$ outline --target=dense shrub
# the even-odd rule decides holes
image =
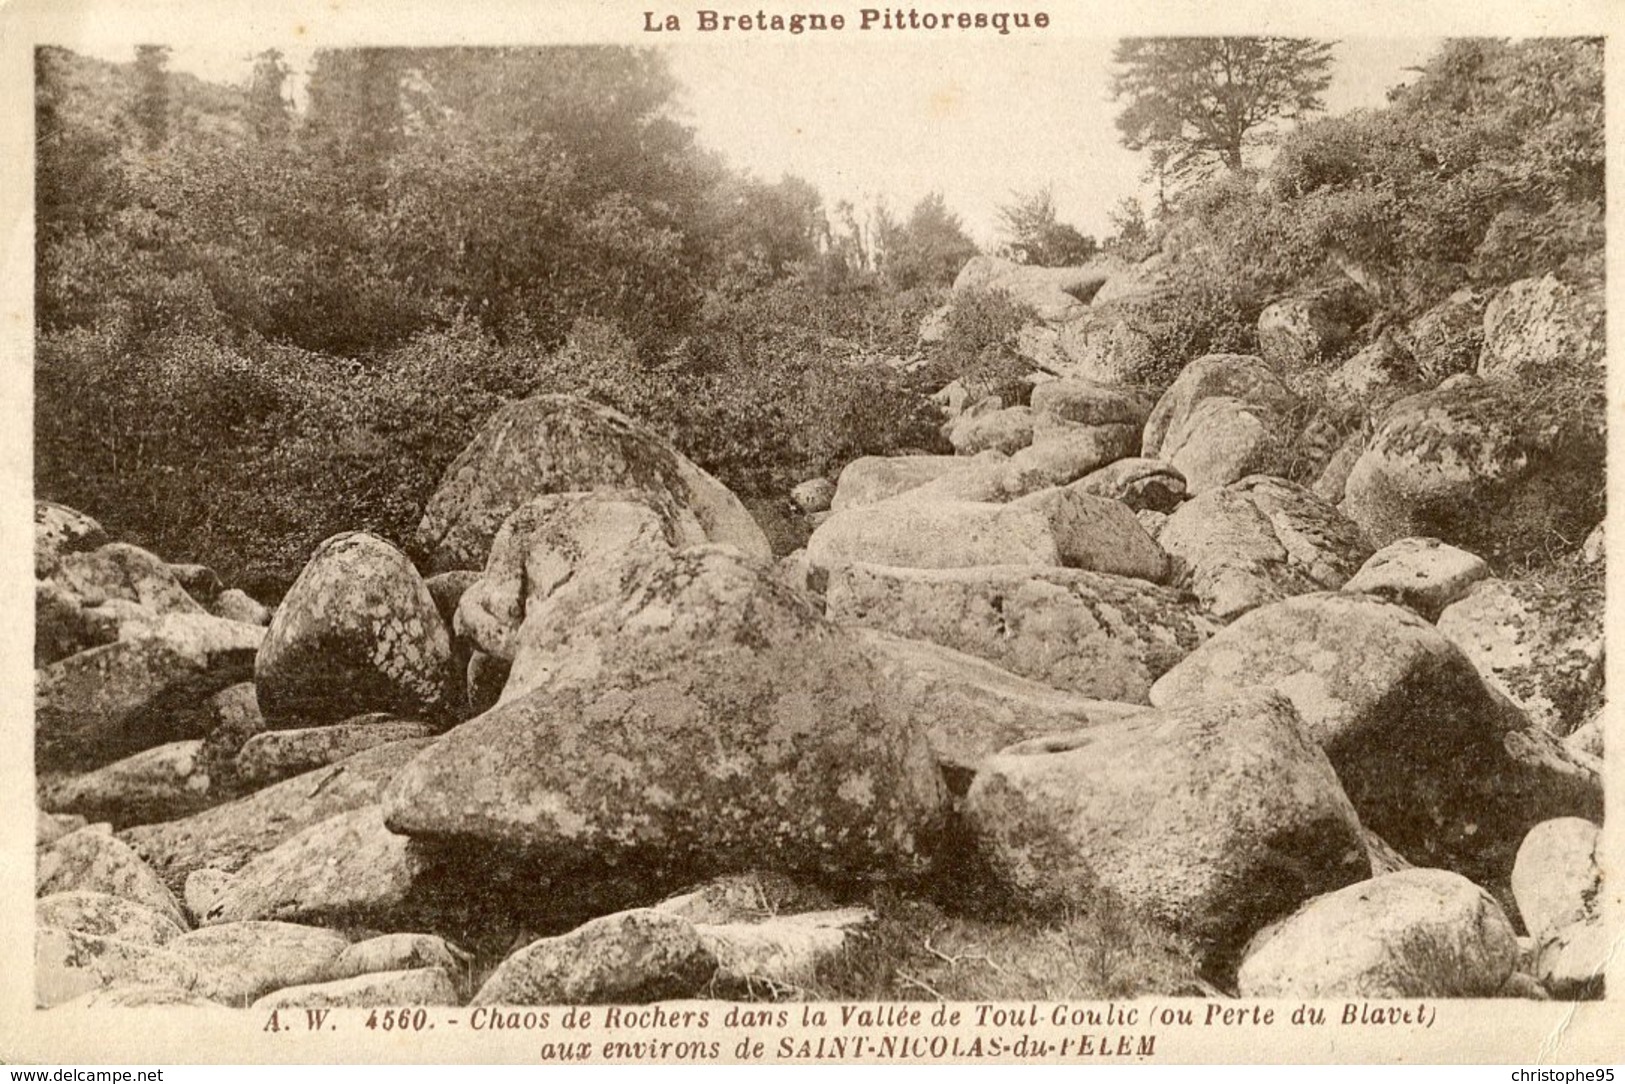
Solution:
[[[1024,326],[1039,322],[1036,314],[1030,307],[1016,303],[1006,291],[974,289],[955,292],[942,337],[930,348],[928,368],[931,383],[940,386],[959,379],[974,395],[1000,395],[1008,404],[1017,400],[1025,389],[1020,379],[1033,369],[1017,352],[1018,335]]]

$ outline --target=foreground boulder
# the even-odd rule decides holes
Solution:
[[[242,922],[191,931],[169,943],[168,949],[197,967],[198,980],[193,989],[210,999],[236,1007],[245,1007],[268,991],[325,977],[333,962],[348,945],[347,939],[334,931],[282,922]]]
[[[97,826],[90,826],[68,834],[36,854],[36,896],[43,897],[76,890],[98,892],[119,897],[148,908],[185,930],[190,926],[175,897],[135,851]]]
[[[805,596],[776,582],[772,568],[726,547],[705,546],[658,556],[613,575],[576,579],[528,618],[501,704],[440,738],[397,777],[384,796],[391,829],[430,841],[486,842],[558,866],[637,863],[653,872],[664,866],[698,872],[765,867],[864,875],[916,870],[924,864],[945,809],[946,794],[925,734],[879,709],[875,667],[854,635],[824,620]]]
[[[79,813],[94,821],[106,821],[118,830],[130,825],[166,821],[192,814],[214,803],[211,779],[201,760],[202,741],[170,743],[118,761],[88,773],[66,778],[46,786],[41,797],[42,807],[55,812]]]
[[[37,901],[35,913],[36,925],[74,931],[94,936],[112,938],[123,942],[161,947],[183,934],[186,928],[153,907],[119,896],[97,891],[73,890],[48,894]]]
[[[1236,977],[1241,996],[1249,998],[1389,998],[1488,997],[1497,995],[1517,964],[1518,948],[1513,929],[1499,905],[1482,889],[1459,875],[1436,869],[1415,869],[1383,875],[1313,900],[1290,917],[1260,934],[1249,947]]]
[[[516,1005],[635,1004],[694,995],[711,977],[718,967],[715,956],[702,945],[694,926],[685,920],[652,910],[636,910],[599,918],[567,934],[535,942],[505,959],[477,992],[470,1005]]]
[[[1590,710],[1602,701],[1605,639],[1604,632],[1605,605],[1600,585],[1557,591],[1535,583],[1487,579],[1474,585],[1463,597],[1444,608],[1438,619],[1438,630],[1456,643],[1489,685],[1521,707],[1537,725],[1562,738],[1581,726]]]
[[[54,573],[64,555],[94,549],[106,543],[106,532],[98,521],[65,505],[46,500],[35,500],[34,508],[35,577],[46,577]]]
[[[1142,447],[1143,456],[1167,461],[1171,457],[1164,451],[1171,435],[1182,443],[1189,439],[1192,417],[1201,403],[1210,398],[1233,399],[1240,409],[1252,408],[1262,416],[1273,416],[1291,403],[1294,397],[1275,367],[1256,355],[1210,354],[1197,359],[1186,366],[1157,402],[1145,424]]]
[[[259,1012],[287,1008],[378,1008],[400,1006],[457,1006],[461,1000],[450,975],[439,967],[370,973],[332,981],[289,986],[275,991],[254,1002],[251,1008]]]
[[[34,997],[37,1008],[50,1008],[99,990],[131,986],[164,986],[190,992],[197,980],[197,968],[191,963],[166,948],[48,927],[38,927],[34,935]]]
[[[1193,592],[1218,619],[1227,620],[1265,604],[1308,592],[1341,587],[1371,552],[1359,528],[1308,490],[1281,479],[1258,475],[1202,494],[1174,509],[1158,536],[1159,544],[1190,571]]]
[[[1308,735],[1325,749],[1364,824],[1417,864],[1445,866],[1488,879],[1504,877],[1518,842],[1533,824],[1561,812],[1580,814],[1600,801],[1600,782],[1562,754],[1555,741],[1540,736],[1516,709],[1486,687],[1470,663],[1449,640],[1411,611],[1365,596],[1324,593],[1284,600],[1242,616],[1161,677],[1151,691],[1151,703],[1164,707],[1197,703],[1263,684],[1293,700]]]
[[[1531,971],[1556,998],[1599,998],[1603,996],[1604,974],[1618,944],[1605,921],[1604,881],[1598,849],[1601,834],[1595,822],[1578,818],[1560,818],[1537,825],[1520,845],[1511,879],[1512,892],[1533,944]]]
[[[1065,753],[995,757],[984,763],[967,797],[966,815],[999,878],[1023,900],[1044,910],[1125,905],[1192,939],[1204,955],[1234,950],[1249,934],[1313,896],[1370,876],[1371,868],[1359,822],[1323,753],[1304,738],[1290,703],[1273,692],[1253,691],[1231,698],[1101,724],[1083,733]]]
[[[1535,937],[1582,919],[1595,909],[1603,882],[1597,854],[1600,830],[1596,824],[1581,818],[1561,818],[1544,822],[1534,827],[1520,845],[1511,876],[1511,888],[1526,929]]]
[[[981,659],[935,644],[866,629],[857,631],[879,671],[880,708],[888,714],[901,713],[923,728],[950,787],[961,794],[984,758],[1017,742],[1084,729],[1101,722],[1124,718],[1146,710],[1142,706],[1094,699],[1027,679]]]
[[[511,661],[514,653],[513,640],[528,611],[573,577],[586,561],[627,561],[640,555],[704,541],[677,536],[663,523],[654,507],[638,493],[602,489],[591,493],[549,494],[526,503],[509,516],[495,536],[483,575],[460,597],[454,622],[457,634],[491,657]]]
[[[976,460],[958,456],[866,456],[852,461],[840,473],[830,510],[838,512],[877,503],[890,497],[933,481],[946,475],[965,470]]]
[[[1393,542],[1371,556],[1343,586],[1345,591],[1369,594],[1406,606],[1430,621],[1437,621],[1443,609],[1464,596],[1473,585],[1491,574],[1487,563],[1475,555],[1432,538],[1407,538]]]
[[[196,916],[200,926],[261,921],[339,926],[363,925],[388,927],[420,921],[418,887],[430,864],[411,847],[408,839],[385,830],[380,806],[371,805],[333,816],[298,832],[223,879],[213,870],[199,870],[188,879],[187,897],[204,905]],[[194,886],[191,881],[208,876],[207,886]]]
[[[369,938],[351,945],[343,951],[330,968],[330,978],[344,979],[366,974],[424,969],[438,969],[449,975],[461,974],[468,964],[468,957],[438,936],[421,933],[396,933]]]
[[[89,768],[170,741],[203,737],[210,718],[199,707],[210,695],[248,678],[266,630],[202,614],[169,614],[151,622],[138,622],[125,629],[119,641],[76,654],[37,672],[35,690],[35,761],[42,767]]]
[[[329,726],[289,730],[266,731],[249,738],[236,757],[237,778],[245,787],[258,788],[344,761],[365,750],[390,743],[433,737],[434,730],[426,724],[395,719],[385,714],[375,714]]]
[[[1498,383],[1466,379],[1461,383],[1402,399],[1387,412],[1348,475],[1342,509],[1379,546],[1410,536],[1435,537],[1494,561],[1517,562],[1542,553],[1562,539],[1580,539],[1600,517],[1604,444],[1596,434],[1546,410],[1532,410],[1526,396]]]
[[[388,543],[361,531],[333,536],[318,547],[277,610],[256,661],[254,678],[259,705],[267,725],[273,729],[331,724],[370,711],[388,711],[409,716],[433,716],[445,711],[451,660],[450,638],[427,588],[407,558]]]
[[[519,506],[542,494],[617,488],[644,493],[676,535],[730,544],[764,558],[772,555],[766,538],[737,497],[644,426],[605,406],[571,396],[545,395],[514,403],[499,410],[450,466],[424,512],[414,543],[432,572],[483,568],[497,529]]]
[[[937,570],[898,569],[852,564],[832,573],[827,590],[827,612],[832,619],[938,644],[976,656],[1028,678],[1100,699],[1144,704],[1154,682],[1211,634],[1214,627],[1172,590],[1133,579],[1080,570],[1006,566]]]
[[[71,593],[85,606],[96,606],[111,600],[121,600],[135,603],[155,613],[205,613],[204,607],[195,600],[175,574],[175,568],[150,552],[128,543],[109,543],[93,551],[68,554],[62,557],[50,578]]]
[[[429,742],[425,740],[408,740],[374,747],[329,767],[318,769],[192,816],[167,823],[138,826],[122,833],[122,838],[150,862],[166,884],[179,892],[192,872],[210,866],[230,873],[308,827],[340,813],[377,802],[383,784]]]

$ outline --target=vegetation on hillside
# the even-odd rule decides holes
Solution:
[[[243,88],[222,88],[170,70],[159,48],[116,66],[47,47],[37,53],[36,483],[39,495],[91,510],[115,532],[179,560],[203,560],[264,595],[284,588],[321,537],[358,527],[405,540],[446,465],[501,402],[542,392],[585,393],[641,417],[744,496],[770,496],[864,454],[941,446],[928,393],[953,376],[1019,396],[1013,337],[1024,317],[996,297],[961,305],[945,339],[921,352],[916,330],[975,247],[939,194],[904,214],[825,203],[805,180],[750,178],[703,150],[669,108],[676,86],[659,53],[626,49],[343,49],[317,54],[305,108],[295,109],[280,55],[264,52]],[[1602,44],[1597,40],[1452,41],[1385,107],[1305,123],[1283,137],[1267,170],[1237,168],[1229,147],[1206,148],[1231,168],[1178,189],[1152,217],[1121,207],[1101,248],[1126,264],[1160,252],[1171,295],[1141,305],[1152,356],[1142,379],[1155,390],[1204,351],[1256,349],[1256,316],[1271,299],[1355,281],[1364,335],[1417,315],[1464,286],[1483,291],[1547,271],[1580,285],[1600,280],[1603,233]],[[1006,252],[1036,265],[1086,258],[1096,243],[1058,220],[1042,190],[1006,207]],[[1325,70],[1319,53],[1301,51],[1289,113],[1311,109]],[[1529,398],[1561,409],[1577,392],[1555,378]],[[1131,138],[1172,137],[1154,125]]]

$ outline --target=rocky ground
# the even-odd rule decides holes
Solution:
[[[1518,422],[1519,374],[1557,363],[1599,364],[1601,327],[1552,279],[1519,284],[1361,349],[1326,382],[1367,400],[1376,423],[1326,448],[1313,485],[1292,482],[1315,428],[1291,375],[1343,334],[1305,298],[1265,310],[1262,355],[1195,358],[1156,402],[1113,380],[1137,345],[1112,306],[1157,287],[1152,273],[1099,282],[978,261],[966,279],[1033,294],[1035,386],[1020,406],[950,385],[939,396],[955,455],[861,459],[788,495],[807,545],[780,555],[735,495],[633,420],[585,400],[545,396],[504,407],[449,470],[405,549],[363,532],[328,538],[274,610],[193,567],[112,539],[84,512],[37,503],[38,1004],[321,1006],[629,1002],[692,997],[1429,996],[1592,997],[1601,995],[1602,530],[1579,497],[1603,470],[1600,448]],[[1482,331],[1471,359],[1430,352],[1430,329],[1450,317]],[[1518,573],[1555,535],[1576,541],[1532,576]]]

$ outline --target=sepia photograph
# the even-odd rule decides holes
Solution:
[[[1619,834],[1605,829],[1608,495],[1606,7],[1576,3],[1538,19],[1232,18],[1178,22],[1092,8],[570,5],[468,17],[386,2],[205,20],[202,7],[79,4],[1,13],[21,154],[8,156],[8,490],[21,605],[24,507],[33,506],[34,621],[7,634],[12,871],[0,1061],[81,1062],[307,1060],[638,1063],[1390,1061],[1622,1062]]]

